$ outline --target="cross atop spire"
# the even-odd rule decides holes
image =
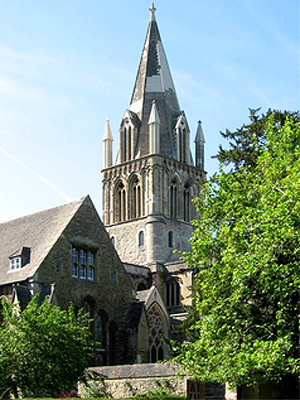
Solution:
[[[155,20],[155,13],[156,9],[154,5],[154,1],[153,3],[152,1],[151,6],[149,9],[151,13],[150,20],[150,21]]]

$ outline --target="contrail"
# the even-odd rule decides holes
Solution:
[[[50,182],[44,177],[34,170],[32,169],[17,158],[11,154],[1,147],[0,146],[0,151],[17,163],[27,170],[39,179],[64,198],[68,201],[72,201],[72,199],[64,193],[53,184]]]

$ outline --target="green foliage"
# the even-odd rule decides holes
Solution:
[[[224,138],[229,141],[229,149],[224,149],[220,144],[218,154],[213,157],[218,159],[220,163],[226,166],[231,165],[233,173],[234,172],[238,171],[242,166],[255,167],[257,163],[257,159],[261,152],[265,148],[266,142],[266,130],[270,116],[277,129],[283,127],[287,119],[289,119],[294,122],[300,122],[300,114],[297,112],[268,110],[266,114],[258,115],[258,110],[250,109],[250,124],[245,125],[233,132],[227,130],[224,132],[220,132],[223,137]]]
[[[292,117],[286,117],[283,125],[278,123],[278,118],[271,113],[263,120],[264,142],[254,164],[247,162],[239,167],[235,173],[225,173],[222,168],[206,186],[195,204],[202,218],[195,221],[195,231],[191,240],[192,252],[182,256],[196,273],[192,294],[193,300],[190,316],[185,323],[184,329],[190,340],[182,344],[173,343],[175,358],[191,376],[205,381],[228,382],[234,385],[249,384],[271,380],[279,381],[287,374],[299,374],[299,302],[300,228],[300,123]],[[259,146],[257,136],[253,134],[250,139],[254,149]]]
[[[96,372],[91,372],[87,378],[81,390],[81,396],[85,398],[112,398],[112,397],[108,390],[107,386],[105,382],[105,376]]]
[[[8,398],[11,394],[17,398],[21,395],[36,397],[53,395],[72,390],[85,369],[89,364],[92,346],[89,337],[89,325],[87,317],[80,312],[75,318],[74,308],[71,304],[68,310],[63,310],[48,303],[46,299],[42,304],[38,306],[38,298],[34,297],[23,311],[16,305],[9,305],[2,299],[4,322],[0,330],[0,397]]]
[[[173,391],[171,386],[169,382],[165,380],[161,381],[157,380],[155,380],[153,387],[144,393],[140,395],[134,396],[138,399],[164,399],[168,396],[171,396]]]

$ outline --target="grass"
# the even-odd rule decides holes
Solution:
[[[183,396],[173,395],[156,395],[152,396],[142,395],[138,395],[133,397],[127,398],[117,399],[120,400],[183,400],[187,399]],[[106,397],[92,397],[86,398],[88,397],[84,398],[81,398],[81,400],[96,400],[94,399],[101,400],[108,400],[108,398]],[[59,400],[56,398],[39,398],[39,400]],[[37,398],[24,398],[21,400],[37,400]],[[78,400],[78,397],[74,398],[71,397],[66,399],[70,400]]]

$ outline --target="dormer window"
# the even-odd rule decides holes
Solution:
[[[14,257],[10,259],[10,270],[13,270],[20,269],[22,265],[21,261],[21,257],[19,255],[18,257]]]
[[[10,271],[15,271],[20,269],[27,265],[30,261],[30,248],[28,247],[21,247],[21,248],[13,253],[9,258],[10,267]]]

